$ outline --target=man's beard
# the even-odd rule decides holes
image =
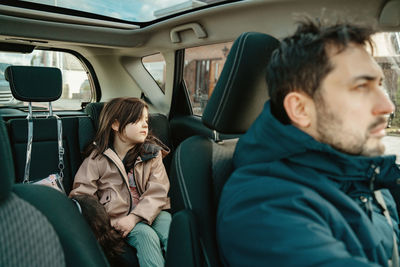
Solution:
[[[384,146],[380,141],[380,139],[374,138],[369,138],[370,130],[387,121],[384,117],[378,117],[376,121],[370,125],[364,133],[352,130],[351,125],[344,125],[342,119],[338,117],[333,110],[328,107],[321,96],[315,96],[314,101],[316,106],[317,116],[317,128],[316,130],[319,135],[318,141],[330,145],[337,150],[347,154],[367,156],[378,156],[383,154],[385,150]]]

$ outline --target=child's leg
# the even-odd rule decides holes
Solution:
[[[155,231],[148,225],[142,222],[139,222],[128,235],[126,239],[128,243],[132,246],[136,248],[137,252],[137,256],[141,267],[160,267],[164,266],[164,260],[160,246],[160,240]]]
[[[170,226],[171,222],[171,214],[165,211],[161,211],[160,213],[153,222],[152,227],[157,234],[163,246],[165,252],[167,251],[167,247],[169,231]]]

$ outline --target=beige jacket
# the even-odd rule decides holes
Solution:
[[[102,154],[93,159],[94,152],[84,160],[77,173],[74,180],[73,189],[70,193],[70,197],[85,194],[97,196],[99,202],[103,205],[110,216],[112,225],[119,219],[131,213],[140,218],[135,217],[135,221],[145,220],[150,226],[161,210],[170,208],[170,203],[167,195],[170,187],[169,180],[162,159],[169,152],[151,144],[153,150],[152,154],[147,154],[138,158],[134,166],[134,176],[138,192],[140,196],[139,202],[135,208],[130,212],[132,203],[132,199],[130,194],[128,177],[124,165],[118,156],[112,149],[108,149]],[[154,147],[158,148],[154,152]]]

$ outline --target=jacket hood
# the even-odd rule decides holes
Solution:
[[[144,143],[144,151],[140,156],[141,160],[144,161],[148,160],[157,156],[157,155],[160,151],[162,154],[162,158],[169,154],[170,151],[169,148],[160,141],[157,139],[156,143]]]
[[[395,155],[372,157],[350,155],[341,152],[326,144],[318,142],[311,136],[292,125],[285,125],[280,122],[271,114],[269,101],[267,101],[262,112],[247,132],[239,141],[233,158],[235,169],[257,164],[269,164],[276,163],[310,169],[339,182],[344,181],[370,181],[373,176],[374,188],[391,187],[396,186],[400,181],[400,172],[395,162]]]
[[[170,153],[170,149],[158,139],[155,138],[153,139],[154,143],[147,142],[143,144],[144,148],[144,152],[142,152],[139,156],[138,160],[142,161],[146,161],[151,159],[157,156],[158,152],[161,152],[163,158],[169,154]],[[116,154],[111,158],[115,159],[119,158],[114,150],[113,146],[109,146],[111,147],[107,149],[103,152],[103,154],[107,154],[109,156],[112,154]],[[94,146],[95,145],[97,143],[93,142]]]

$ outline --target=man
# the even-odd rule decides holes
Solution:
[[[223,264],[229,266],[398,266],[398,220],[394,201],[388,190],[400,183],[400,172],[395,162],[395,156],[383,156],[384,146],[381,141],[387,124],[387,115],[394,111],[394,107],[382,87],[383,72],[366,49],[371,46],[371,29],[348,24],[326,26],[308,20],[300,24],[295,34],[283,40],[280,48],[275,51],[269,64],[267,76],[270,98],[261,114],[246,134],[240,138],[234,156],[234,171],[225,186],[219,204],[217,227],[217,236]]]

